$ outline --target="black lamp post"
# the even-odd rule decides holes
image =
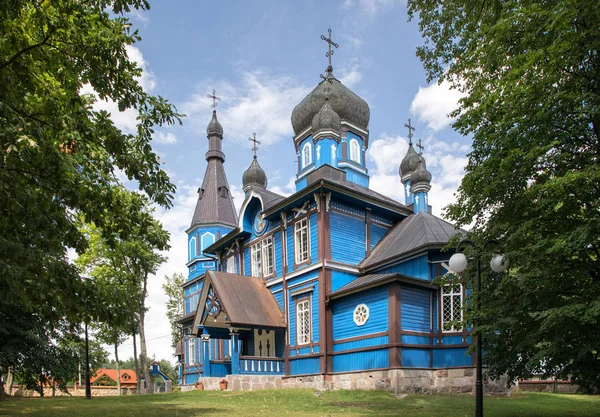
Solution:
[[[462,247],[467,244],[477,250],[474,259],[476,263],[477,310],[479,311],[481,304],[481,258],[480,253],[484,251],[489,244],[499,245],[496,241],[492,240],[486,241],[480,249],[471,240],[462,239],[457,246],[456,253],[449,259],[449,267],[452,272],[459,273],[465,270],[468,264],[468,259],[464,254],[460,252]],[[482,365],[482,345],[481,334],[476,334],[476,392],[475,417],[483,417],[483,388]],[[491,259],[490,263],[490,267],[494,272],[501,273],[505,271],[508,266],[508,262],[502,254],[494,254]]]
[[[85,391],[85,396],[87,400],[91,399],[90,373],[89,349],[88,329],[87,320],[85,323],[85,355],[86,359],[85,374],[85,382],[86,386]]]

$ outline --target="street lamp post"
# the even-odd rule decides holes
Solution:
[[[85,382],[86,386],[85,391],[85,396],[87,400],[91,399],[90,373],[89,347],[88,330],[87,320],[85,323],[85,355],[86,359],[85,374]]]
[[[474,258],[476,265],[477,311],[479,311],[481,306],[481,258],[480,254],[491,244],[498,245],[498,242],[492,240],[486,241],[480,249],[471,241],[467,239],[463,239],[458,244],[456,248],[456,253],[452,255],[449,261],[449,267],[452,272],[459,273],[465,270],[468,264],[468,259],[460,250],[466,245],[473,247],[476,251]],[[480,332],[476,336],[476,388],[475,417],[483,417],[483,388],[482,365],[482,341]],[[491,256],[490,267],[494,272],[501,273],[505,271],[508,266],[508,262],[502,254],[497,253]]]

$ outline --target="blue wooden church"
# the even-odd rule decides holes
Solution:
[[[370,189],[365,153],[369,146],[369,105],[335,78],[331,62],[322,81],[294,108],[291,118],[294,133],[293,144],[298,157],[296,192],[288,198],[267,190],[267,177],[255,155],[243,177],[244,200],[239,213],[235,210],[224,166],[223,140],[227,140],[215,109],[207,129],[208,146],[206,170],[188,234],[188,281],[184,284],[185,314],[179,321],[184,333],[176,353],[180,363],[180,383],[188,386],[203,378],[242,375],[278,375],[294,381],[335,381],[352,374],[354,379],[382,370],[389,379],[416,376],[410,384],[452,375],[454,370],[461,370],[458,376],[472,376],[473,358],[465,353],[471,342],[469,332],[449,326],[461,317],[465,290],[461,284],[440,287],[431,281],[448,271],[442,266],[453,253],[440,251],[457,232],[453,225],[433,215],[427,201],[431,178],[424,157],[415,151],[412,141],[412,126],[408,123],[410,146],[399,166],[398,186],[405,189],[405,205]]]

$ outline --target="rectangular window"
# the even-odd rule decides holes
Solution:
[[[461,321],[463,316],[462,311],[463,298],[462,285],[460,284],[451,284],[442,287],[442,325],[443,331],[460,331],[461,329],[454,326],[449,327],[450,322]]]
[[[194,365],[198,362],[197,361],[195,338],[191,338],[189,339],[188,340],[188,362],[187,360],[188,365]]]
[[[307,261],[309,257],[309,237],[308,218],[305,218],[296,222],[294,227],[295,243],[295,259],[296,265]]]
[[[198,306],[200,291],[195,292],[189,295],[185,298],[185,314],[188,314],[196,310]]]
[[[227,259],[227,272],[233,274],[237,273],[236,272],[235,257],[235,255],[233,255]]]
[[[310,301],[308,298],[297,303],[296,307],[297,315],[297,344],[299,345],[306,344],[310,343],[311,337],[311,328],[310,305]]]
[[[259,277],[270,276],[273,272],[274,259],[273,246],[273,239],[271,235],[251,247],[251,260],[252,276]]]

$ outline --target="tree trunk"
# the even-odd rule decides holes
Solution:
[[[120,365],[118,355],[118,338],[117,338],[114,345],[115,349],[115,359],[116,363],[117,379],[117,386],[118,394],[120,397],[121,393],[121,378]]]
[[[8,369],[7,377],[6,381],[7,393],[9,396],[12,395],[12,388],[14,379],[11,366]]]
[[[141,349],[140,356],[140,360],[144,375],[145,383],[145,392],[148,393],[148,391],[153,392],[152,387],[152,382],[150,378],[149,369],[147,361],[147,348],[146,343],[144,322],[145,318],[145,300],[147,293],[147,283],[148,273],[146,272],[144,276],[143,285],[143,289],[140,302],[140,316],[139,325],[140,345]]]
[[[137,352],[136,333],[135,328],[132,334],[133,340],[134,361],[135,365],[136,381],[136,393],[139,394],[140,392],[140,379],[139,368]]]

